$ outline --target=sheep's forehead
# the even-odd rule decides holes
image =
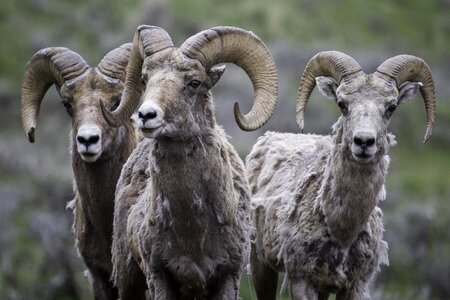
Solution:
[[[388,81],[379,77],[369,74],[347,80],[343,80],[339,86],[336,92],[338,99],[350,102],[360,102],[373,101],[377,103],[389,102],[398,98],[398,91],[394,80]]]
[[[101,73],[95,69],[91,69],[81,76],[70,81],[65,82],[61,89],[62,96],[69,97],[73,99],[77,99],[77,103],[86,102],[85,105],[93,101],[97,104],[98,100],[101,99],[105,101],[109,101],[115,95],[123,90],[123,82],[117,79],[111,78]]]
[[[204,74],[205,70],[199,61],[195,59],[192,59],[181,53],[181,51],[177,48],[169,48],[158,52],[150,56],[146,57],[144,61],[143,72],[151,73],[155,73],[159,71],[163,71],[167,73],[171,72],[175,74],[184,73],[195,73]]]

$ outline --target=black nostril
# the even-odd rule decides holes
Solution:
[[[361,147],[369,147],[375,144],[375,139],[376,138],[363,135],[364,136],[355,136],[353,141],[355,142],[353,143]]]
[[[94,144],[98,142],[99,140],[99,136],[97,135],[93,135],[95,136],[91,136],[88,140],[87,142],[90,144]]]
[[[147,113],[146,116],[148,119],[152,119],[156,117],[157,115],[158,114],[154,111]]]
[[[87,141],[84,137],[80,136],[77,136],[77,141],[82,144],[88,143],[87,142]]]
[[[365,144],[367,145],[365,146],[371,146],[375,143],[375,139],[373,138],[368,138]]]
[[[354,143],[359,146],[363,145],[363,143],[362,139],[358,137],[354,137]]]
[[[157,112],[155,111],[151,111],[149,112],[144,115],[140,112],[138,112],[138,116],[144,123],[148,120],[153,119],[157,117]]]
[[[98,142],[100,138],[98,135],[94,135],[86,139],[85,137],[81,136],[77,136],[77,141],[81,144],[88,146],[92,144],[94,144]]]

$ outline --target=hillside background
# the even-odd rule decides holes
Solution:
[[[427,145],[421,143],[425,128],[425,111],[421,96],[396,110],[390,129],[397,137],[398,145],[390,151],[392,161],[387,181],[388,198],[381,205],[384,212],[385,237],[389,244],[390,267],[383,266],[372,289],[374,299],[450,299],[450,19],[450,0],[313,1],[309,0],[203,0],[151,0],[143,1],[121,0],[74,1],[64,0],[19,0],[0,2],[0,295],[0,299],[90,299],[91,293],[87,280],[83,275],[83,265],[75,250],[71,229],[72,214],[64,208],[73,197],[71,164],[68,150],[71,122],[52,87],[45,96],[38,124],[35,144],[29,144],[20,124],[20,87],[25,64],[37,50],[51,46],[63,46],[78,52],[91,65],[96,65],[109,50],[131,40],[138,24],[151,24],[165,27],[177,46],[193,34],[216,25],[233,25],[252,31],[264,40],[274,56],[279,71],[280,97],[276,112],[268,124],[256,132],[248,133],[239,130],[232,115],[232,104],[238,98],[244,111],[250,109],[252,89],[248,78],[236,66],[228,65],[224,77],[213,90],[218,120],[225,128],[243,159],[258,137],[268,130],[298,132],[295,120],[295,102],[300,76],[309,58],[321,50],[340,50],[354,57],[366,72],[373,72],[384,60],[399,54],[412,54],[423,58],[433,70],[437,92],[437,114],[434,134]],[[338,115],[338,107],[314,92],[306,113],[305,132],[327,134]],[[241,296],[244,300],[257,298],[249,287],[251,278],[242,276]]]

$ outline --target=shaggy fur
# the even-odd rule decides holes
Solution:
[[[119,104],[124,85],[125,71],[131,44],[125,44],[113,50],[105,56],[97,67],[89,67],[79,55],[65,48],[47,48],[40,51],[34,56],[27,68],[24,79],[22,108],[25,119],[34,114],[27,113],[27,107],[39,105],[49,86],[54,83],[63,104],[72,120],[72,127],[70,135],[70,149],[73,169],[75,198],[68,203],[68,208],[73,209],[74,219],[73,228],[76,247],[87,268],[87,275],[91,283],[95,299],[117,299],[118,292],[111,282],[112,269],[111,254],[112,233],[115,187],[123,165],[138,142],[140,135],[133,120],[129,119],[123,126],[116,128],[109,127],[102,115],[99,99],[103,101],[110,110]],[[34,141],[34,127],[29,131],[33,136],[29,141]]]
[[[106,99],[111,107],[118,100],[123,89],[123,81],[112,84],[94,69],[91,69],[90,73],[81,80],[62,87],[60,93],[63,99],[73,99],[72,110],[74,115],[71,136],[71,148],[75,198],[68,206],[74,208],[74,221],[73,228],[75,236],[77,249],[88,269],[95,299],[116,299],[118,294],[110,279],[112,273],[111,250],[115,187],[123,165],[137,144],[140,136],[132,119],[119,128],[112,128],[105,121],[102,116],[98,99]],[[85,162],[79,153],[76,133],[83,124],[96,124],[101,130],[102,153],[94,162]]]
[[[152,56],[151,66],[146,65],[142,71],[148,79],[144,100],[148,99],[140,108],[155,104],[164,114],[164,125],[149,134],[154,138],[142,140],[125,165],[117,186],[115,206],[113,249],[114,278],[123,299],[138,299],[144,296],[145,285],[142,280],[144,275],[152,296],[156,299],[237,299],[240,274],[248,261],[249,247],[250,200],[248,185],[242,161],[227,139],[223,130],[216,124],[210,89],[221,76],[225,68],[213,69],[207,73],[197,61],[182,57],[178,49],[168,49]],[[194,77],[203,83],[199,88],[186,87],[186,80]]]
[[[247,165],[251,187],[254,194],[253,202],[256,231],[255,257],[251,264],[262,264],[274,270],[287,273],[289,281],[295,284],[291,289],[301,289],[301,293],[310,294],[306,299],[313,299],[314,292],[298,286],[304,279],[311,286],[326,293],[335,292],[343,288],[358,285],[358,289],[364,289],[380,263],[387,263],[387,245],[382,239],[383,226],[381,221],[382,213],[378,207],[369,211],[368,224],[361,222],[361,198],[370,197],[377,202],[384,199],[384,178],[389,160],[387,156],[383,157],[382,164],[364,168],[358,165],[340,160],[339,147],[333,147],[332,138],[326,136],[282,134],[270,132],[260,139],[247,159]],[[344,236],[345,243],[341,244],[330,234],[333,228]],[[348,232],[358,232],[355,242],[348,238]],[[372,181],[373,177],[378,177],[370,189],[366,189],[368,181]],[[341,178],[339,190],[332,182],[337,178]],[[338,212],[332,209],[336,203],[342,203]],[[355,197],[351,191],[361,190],[361,194]],[[252,276],[262,276],[254,271]],[[352,171],[342,170],[346,167]]]
[[[370,299],[369,284],[379,265],[388,263],[387,244],[383,239],[382,213],[378,205],[385,197],[384,182],[389,163],[388,150],[395,142],[394,137],[386,132],[393,105],[412,97],[418,90],[418,83],[409,83],[400,94],[392,83],[372,75],[358,74],[352,78],[348,78],[338,86],[335,81],[326,77],[317,77],[320,92],[340,103],[342,115],[334,126],[332,136],[325,136],[269,132],[256,143],[247,158],[246,164],[252,195],[253,218],[256,229],[252,246],[251,265],[258,299],[276,299],[277,272],[285,272],[293,299],[327,299],[330,293],[337,293],[337,299]],[[373,135],[373,142],[359,146],[358,135]]]
[[[131,119],[130,122],[119,128],[112,135],[109,147],[103,150],[102,156],[94,162],[88,163],[82,160],[76,151],[76,147],[73,141],[71,148],[75,198],[68,204],[68,208],[73,208],[74,220],[73,229],[76,241],[76,247],[88,270],[95,299],[117,299],[117,290],[110,281],[112,271],[111,254],[112,230],[114,207],[114,198],[115,186],[120,174],[123,165],[139,140]]]
[[[125,164],[116,191],[112,253],[114,281],[118,287],[121,299],[142,299],[147,286],[154,299],[174,300],[185,299],[238,299],[240,275],[248,261],[250,245],[250,193],[243,163],[227,138],[223,129],[216,123],[211,89],[223,75],[225,67],[216,65],[229,62],[241,67],[248,74],[254,89],[253,108],[244,116],[236,102],[234,108],[235,119],[241,129],[250,131],[260,128],[271,116],[277,103],[278,87],[275,65],[269,51],[259,38],[252,33],[236,27],[216,27],[200,32],[189,38],[178,48],[174,47],[168,33],[158,26],[140,25],[136,31],[127,71],[126,86],[120,107],[112,113],[102,105],[102,112],[109,125],[118,126],[136,109],[138,114],[137,124],[147,139],[141,142]]]

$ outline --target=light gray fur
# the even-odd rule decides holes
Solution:
[[[258,299],[275,299],[277,272],[286,272],[292,299],[327,299],[330,293],[337,293],[337,299],[370,299],[369,283],[381,264],[388,264],[387,244],[383,239],[382,213],[378,205],[386,196],[384,183],[389,163],[388,149],[395,144],[394,136],[387,133],[392,106],[410,98],[417,92],[420,83],[409,83],[405,85],[406,89],[399,92],[392,81],[360,72],[354,76],[345,79],[338,85],[332,78],[324,77],[316,78],[319,89],[326,97],[345,104],[342,108],[342,114],[333,127],[332,135],[326,136],[317,135],[268,132],[254,145],[246,160],[246,164],[252,196],[253,219],[256,229],[253,236],[251,264]],[[360,132],[373,134],[375,140],[373,145],[358,147],[356,138]]]

